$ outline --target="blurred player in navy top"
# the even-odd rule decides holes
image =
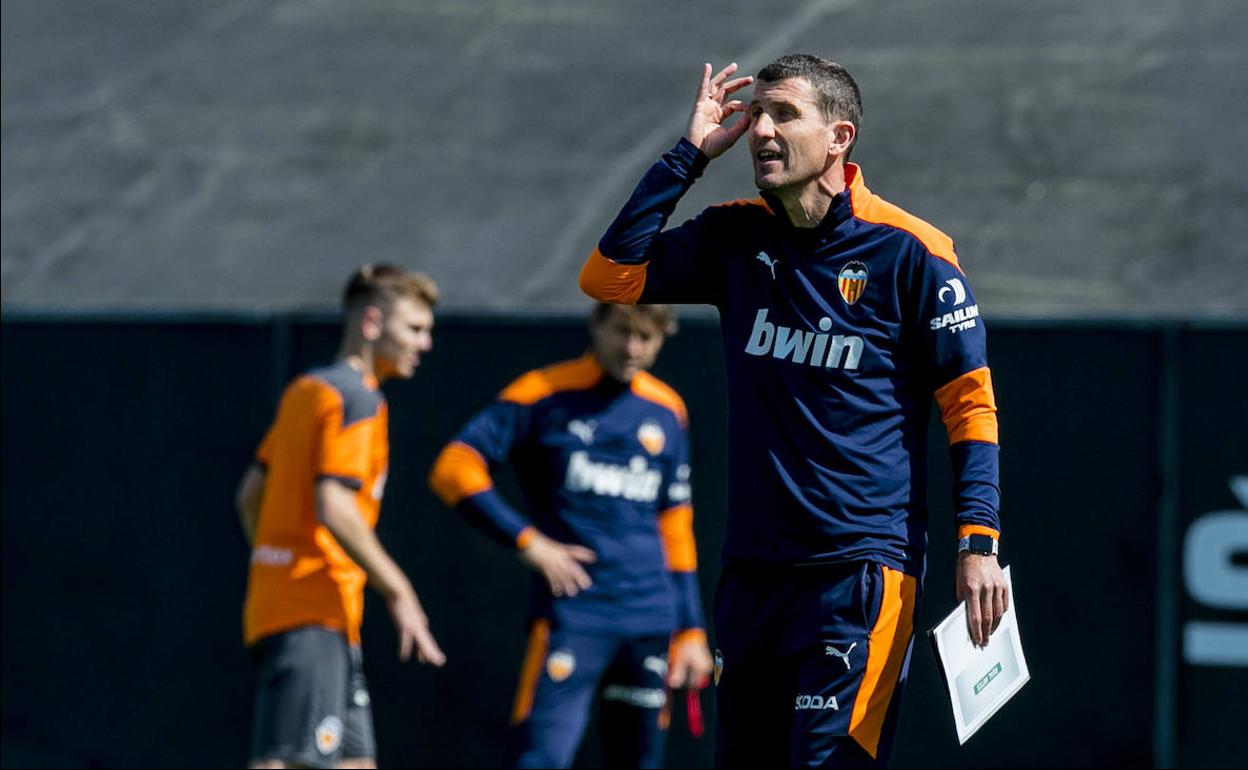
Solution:
[[[693,536],[686,406],[673,389],[647,373],[675,322],[671,309],[663,306],[627,307],[598,304],[590,319],[591,349],[583,357],[527,373],[506,387],[495,401],[472,418],[437,458],[429,482],[437,495],[495,541],[519,551],[520,558],[535,571],[531,599],[529,644],[512,713],[513,732],[508,762],[519,767],[569,767],[584,733],[595,693],[600,691],[604,754],[611,767],[661,767],[668,719],[668,688],[704,687],[712,668],[696,574],[696,550]],[[516,469],[526,502],[524,514],[495,491],[491,470],[508,461]]]
[[[792,54],[761,69],[750,103],[730,98],[755,78],[733,78],[735,63],[716,74],[705,64],[685,137],[649,169],[582,269],[581,287],[595,299],[626,304],[679,302],[713,304],[720,312],[729,388],[729,503],[723,572],[716,596],[717,763],[723,766],[886,766],[909,662],[927,543],[927,428],[934,397],[948,433],[955,476],[955,510],[959,528],[957,594],[967,602],[969,635],[983,646],[1007,607],[1007,589],[996,555],[999,532],[998,431],[982,318],[949,236],[870,192],[859,165],[847,162],[860,132],[862,105],[857,85],[841,65],[813,56]],[[710,162],[746,135],[759,198],[710,207],[678,228],[663,229],[677,203]]]

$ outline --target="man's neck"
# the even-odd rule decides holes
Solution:
[[[835,196],[846,190],[844,162],[837,161],[819,177],[800,187],[776,191],[775,195],[780,201],[790,222],[794,227],[804,229],[815,228],[822,222],[828,211]]]
[[[587,354],[594,362],[602,373],[600,384],[612,385],[620,387],[626,387],[630,385],[632,380],[621,380],[614,376],[604,364],[602,360],[592,347],[588,350]]]
[[[339,350],[336,360],[346,362],[353,369],[361,374],[379,381],[383,379],[375,368],[375,360],[371,346],[362,341],[350,340],[344,340]]]

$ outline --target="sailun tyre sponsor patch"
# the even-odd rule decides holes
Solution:
[[[930,319],[929,323],[931,330],[936,331],[947,329],[954,334],[974,328],[977,324],[976,319],[979,315],[979,310],[977,304],[964,308],[958,308],[954,311]]]

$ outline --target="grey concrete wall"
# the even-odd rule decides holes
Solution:
[[[586,0],[276,1],[114,0],[63,2],[3,0],[2,298],[7,307],[277,308],[330,306],[344,273],[364,259],[421,265],[444,283],[448,308],[499,311],[579,310],[575,272],[645,167],[680,135],[701,62],[737,60],[748,71],[789,50],[817,52],[845,63],[863,85],[867,113],[857,156],[874,191],[953,234],[986,313],[993,315],[1248,315],[1248,158],[1240,135],[1248,121],[1248,54],[1235,40],[1248,24],[1248,5],[1235,0],[1054,2],[793,0],[686,3]],[[710,203],[754,194],[744,152],[718,160],[677,213],[682,219]]]

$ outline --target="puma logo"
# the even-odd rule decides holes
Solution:
[[[773,280],[775,280],[776,276],[775,270],[777,265],[779,264],[779,260],[774,260],[764,251],[760,251],[756,256],[757,260],[767,265],[770,269]]]
[[[856,646],[856,641],[843,653],[839,651],[834,647],[830,645],[825,646],[825,655],[832,655],[841,658],[849,671],[850,667],[849,655]]]
[[[578,419],[574,419],[567,425],[568,431],[580,439],[585,444],[590,446],[593,442],[597,425],[595,420],[591,420],[583,421]]]

